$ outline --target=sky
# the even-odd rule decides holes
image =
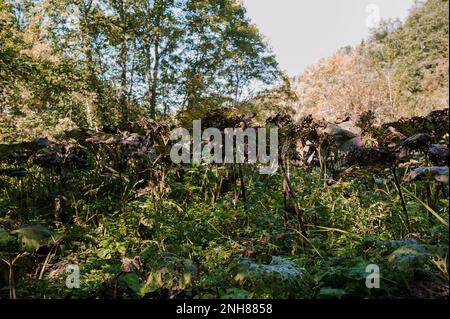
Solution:
[[[281,69],[286,71],[289,76],[299,76],[305,67],[315,62],[321,58],[329,56],[338,49],[348,45],[357,45],[364,38],[368,37],[371,26],[376,26],[380,19],[397,18],[403,20],[409,15],[409,9],[414,5],[414,0],[242,0],[249,16],[266,38],[277,57]]]

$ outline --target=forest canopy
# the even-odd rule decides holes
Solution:
[[[27,131],[57,126],[82,127],[94,130],[125,128],[132,122],[144,118],[166,117],[175,112],[194,111],[201,114],[202,110],[234,106],[280,80],[276,62],[258,30],[246,16],[244,7],[232,0],[203,1],[199,0],[124,1],[82,0],[29,0],[23,1],[3,1],[0,5],[1,46],[0,85],[0,127],[4,135],[10,131]]]

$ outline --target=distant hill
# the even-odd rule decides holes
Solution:
[[[449,54],[449,0],[429,0],[425,3],[416,4],[406,21],[402,24],[398,21],[384,21],[378,29],[372,31],[370,38],[354,48],[348,47],[340,49],[330,57],[321,60],[307,68],[304,72],[293,84],[299,98],[295,111],[298,116],[309,114],[332,121],[349,117],[354,118],[365,111],[372,110],[380,121],[384,121],[425,114],[436,109],[448,108],[449,66],[448,62]]]

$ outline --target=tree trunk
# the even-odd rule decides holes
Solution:
[[[121,123],[121,127],[125,129],[128,125],[129,119],[129,111],[127,103],[127,57],[128,53],[127,42],[127,20],[125,10],[125,4],[121,0],[119,8],[119,16],[122,28],[121,33],[121,40],[119,52],[119,56],[120,76],[120,90],[119,101],[121,109],[122,116]]]
[[[156,116],[157,93],[159,72],[160,58],[159,45],[160,39],[159,30],[155,30],[154,39],[154,59],[153,76],[152,74],[153,79],[151,87],[150,106],[150,116],[153,120]],[[156,25],[159,27],[159,19],[157,19]]]
[[[152,79],[152,57],[151,50],[152,52],[151,34],[152,30],[151,21],[152,11],[151,6],[149,3],[146,14],[146,23],[144,40],[145,46],[145,75],[147,82],[147,95],[149,106],[151,104],[152,88],[153,84]],[[149,115],[151,119],[155,118],[154,110],[150,106]]]

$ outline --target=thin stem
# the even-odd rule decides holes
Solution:
[[[398,191],[400,198],[402,206],[404,216],[406,225],[409,233],[412,233],[410,219],[409,220],[409,215],[407,209],[406,203],[401,188],[398,178],[397,174],[396,169],[395,167],[391,167],[391,170],[393,174],[396,187]]]

